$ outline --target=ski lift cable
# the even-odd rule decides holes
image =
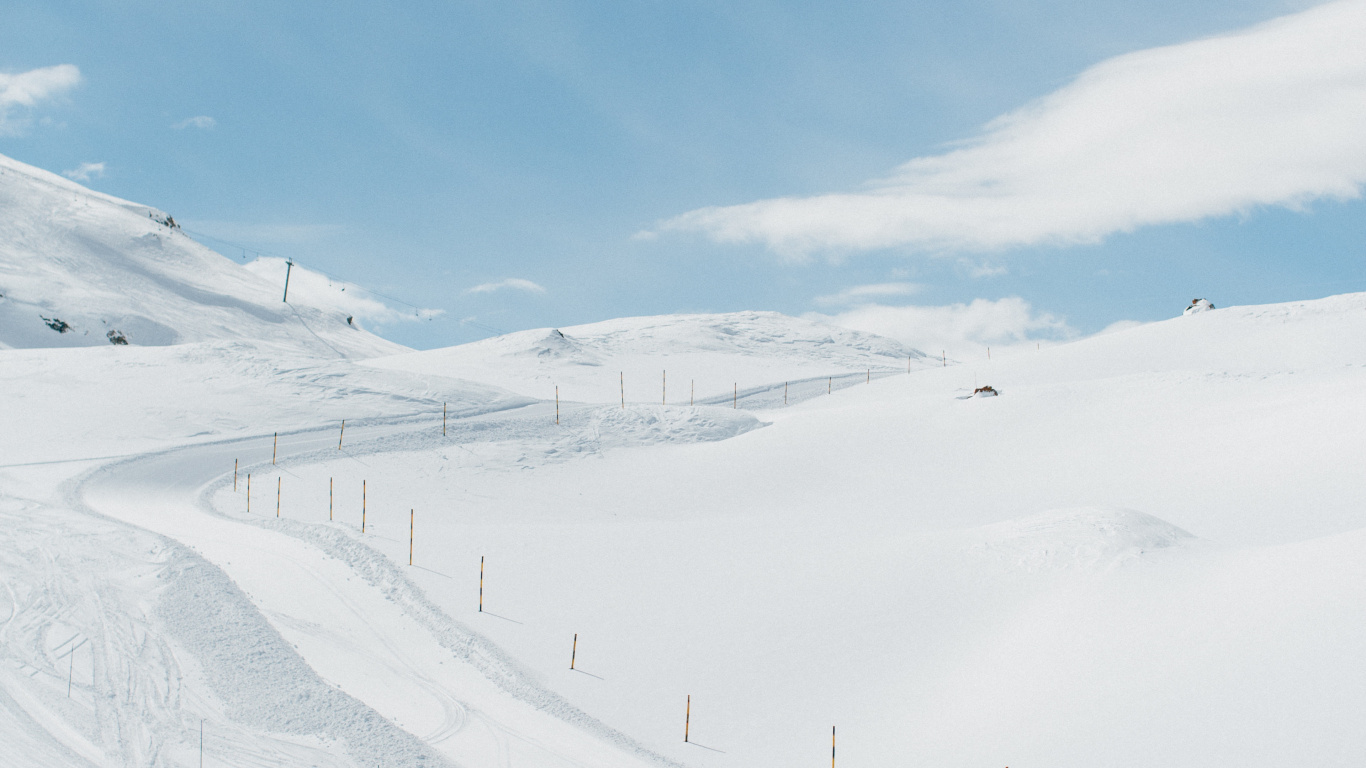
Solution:
[[[224,244],[244,251],[249,251],[260,256],[269,256],[279,258],[284,258],[298,265],[298,259],[255,247],[235,242],[187,229],[182,226],[181,230],[190,235]],[[308,269],[375,296],[386,299],[413,309],[420,313],[426,309],[397,298],[383,294],[350,281],[340,276],[329,273],[311,266]]]

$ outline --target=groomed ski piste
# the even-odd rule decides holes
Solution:
[[[884,339],[772,313],[661,316],[524,332],[454,348],[412,352],[366,332],[325,280],[295,267],[306,289],[286,306],[269,263],[246,269],[198,245],[155,210],[115,200],[6,158],[0,161],[0,403],[0,766],[199,766],[224,766],[823,766],[838,726],[838,766],[1261,766],[1354,764],[1366,747],[1366,471],[1366,293],[1277,305],[1225,307],[1153,323],[1049,348],[996,351],[993,360],[927,356]],[[988,384],[999,397],[959,399]],[[64,320],[66,333],[28,315]],[[130,343],[105,340],[115,326]]]

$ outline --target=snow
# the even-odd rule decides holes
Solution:
[[[70,334],[1,325],[0,402],[7,403],[0,472],[0,765],[196,766],[203,720],[206,766],[790,766],[823,761],[832,724],[840,727],[840,766],[1348,765],[1366,746],[1358,715],[1366,705],[1366,476],[1359,471],[1366,414],[1366,294],[1205,312],[997,359],[945,365],[887,340],[770,313],[659,316],[519,333],[451,349],[411,352],[328,319],[337,306],[280,315],[272,281],[208,253],[138,209],[6,160],[0,178],[0,290],[14,315],[60,309],[82,330],[120,310],[173,330],[174,338],[71,348]],[[150,232],[168,246],[157,259],[137,243]],[[690,744],[682,743],[684,701],[691,695]],[[1002,396],[971,397],[986,382]],[[117,285],[90,275],[133,275]]]

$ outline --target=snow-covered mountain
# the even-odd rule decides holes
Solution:
[[[1366,748],[1366,509],[1366,451],[1366,293],[1266,306],[1221,307],[1053,347],[947,365],[885,340],[769,313],[662,316],[530,331],[445,350],[405,352],[336,322],[323,306],[282,317],[273,302],[277,263],[253,275],[204,253],[150,212],[9,163],[0,177],[7,215],[2,224],[6,313],[55,313],[77,329],[117,321],[132,345],[53,349],[24,341],[71,337],[43,327],[5,325],[0,367],[0,766],[173,767],[205,766],[779,767],[823,762],[838,724],[841,768],[899,765],[1210,766],[1351,765]],[[989,384],[999,397],[964,397]]]
[[[403,351],[402,347],[362,330],[335,302],[311,302],[296,293],[284,304],[282,283],[267,279],[193,241],[162,211],[102,194],[46,171],[0,156],[0,347],[33,348],[111,345],[158,346],[196,341],[229,340],[291,348],[325,356],[366,357]]]

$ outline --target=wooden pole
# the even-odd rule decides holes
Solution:
[[[362,509],[362,525],[361,532],[364,533],[366,525],[366,481],[363,479]]]
[[[738,410],[738,383],[733,383],[733,408]]]
[[[832,394],[832,377],[828,377],[828,394]]]
[[[911,366],[912,360],[911,356],[908,356],[908,364],[907,371],[909,375],[911,372]]]
[[[278,432],[274,433],[272,453],[272,465],[276,465],[276,451],[278,444]]]
[[[575,667],[576,654],[577,638],[577,633],[574,633],[573,644],[571,654],[571,663],[570,668],[572,671]]]
[[[481,556],[480,574],[479,593],[479,612],[482,612],[482,604],[484,581],[484,556]]]
[[[687,698],[685,713],[685,743],[689,742],[690,712],[690,694]]]
[[[946,367],[946,352],[942,350],[941,351],[941,355],[942,367]]]
[[[870,384],[871,380],[871,370],[869,367],[867,370],[867,376],[866,383]]]
[[[247,476],[246,491],[246,506],[247,514],[250,514],[250,484],[251,476],[249,472]]]
[[[414,523],[415,513],[413,509],[410,509],[410,552],[409,565],[413,565],[413,550],[414,528]]]
[[[345,421],[343,418],[341,425],[341,429],[339,435],[339,439],[338,450],[340,451],[342,448],[342,443],[344,439],[344,431]]]
[[[558,386],[556,386],[555,389],[556,416],[556,424],[558,425],[560,422],[560,411],[558,391]]]
[[[835,741],[836,735],[835,726],[832,726],[832,768],[834,768],[835,764]]]
[[[329,477],[329,521],[333,521],[333,478]]]
[[[277,518],[281,517],[280,516],[281,498],[281,488],[282,478],[277,477]]]
[[[784,394],[784,405],[788,405],[788,389],[789,383],[785,381]]]
[[[621,406],[624,410],[624,372],[620,372],[621,402]]]
[[[238,466],[238,461],[236,458],[234,461],[233,486],[233,491],[235,492],[237,488]]]

